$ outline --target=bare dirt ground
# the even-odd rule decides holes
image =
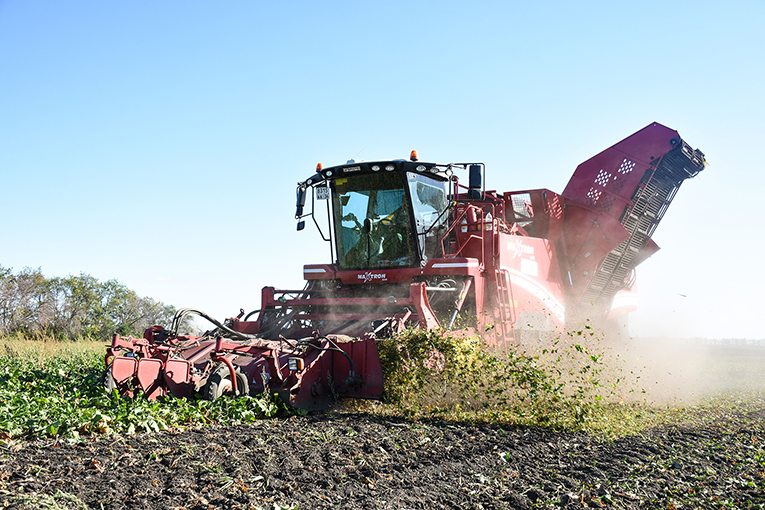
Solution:
[[[743,406],[704,410],[704,419],[678,426],[661,427],[616,440],[606,440],[585,434],[443,422],[418,422],[367,415],[335,413],[265,420],[248,426],[220,427],[119,438],[99,437],[76,445],[53,440],[14,443],[0,448],[0,508],[188,509],[199,510],[229,508],[281,510],[287,508],[406,509],[473,508],[477,509],[534,508],[765,508],[765,401],[755,398]],[[695,374],[710,385],[705,391],[725,392],[750,383],[761,372],[764,349],[744,346],[731,362],[731,350],[705,346],[716,362]],[[654,364],[650,382],[659,385],[661,368]],[[746,370],[739,369],[744,356]]]

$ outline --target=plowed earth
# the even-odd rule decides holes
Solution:
[[[640,436],[607,441],[583,434],[460,424],[411,422],[362,415],[336,414],[264,420],[249,426],[211,427],[177,433],[163,433],[117,439],[103,437],[75,445],[49,440],[8,444],[0,452],[0,508],[193,509],[233,508],[252,509],[316,508],[387,509],[586,507],[642,508],[762,508],[765,503],[765,432],[761,424],[765,411],[751,411],[733,416],[720,416],[716,424],[655,429]]]

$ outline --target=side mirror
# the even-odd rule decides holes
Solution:
[[[297,223],[297,231],[302,231],[305,227],[305,222],[306,221],[302,220]]]
[[[469,189],[468,194],[470,199],[476,199],[480,198],[481,194],[482,184],[482,170],[481,165],[475,164],[470,164],[469,167]]]
[[[302,186],[298,186],[297,191],[296,208],[296,212],[295,217],[299,219],[303,214],[305,204],[306,200],[306,188]],[[301,230],[300,228],[297,230]]]
[[[469,188],[474,189],[482,189],[482,174],[480,165],[473,164],[469,166]]]

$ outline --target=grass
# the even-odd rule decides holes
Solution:
[[[62,342],[49,335],[39,335],[32,339],[19,334],[0,337],[0,355],[15,357],[29,357],[43,364],[48,360],[63,356],[75,355],[87,353],[103,355],[107,346],[104,342],[80,337],[73,341]]]

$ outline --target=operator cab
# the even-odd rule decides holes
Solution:
[[[436,223],[444,224],[446,215],[440,214],[447,208],[447,197],[446,182],[413,172],[380,172],[338,178],[331,182],[332,208],[338,268],[342,270],[352,270],[419,266],[421,261],[433,256],[430,249],[437,246],[432,238],[438,229]]]
[[[350,161],[344,165],[327,168],[317,167],[317,174],[298,185],[296,219],[302,219],[307,187],[312,187],[320,199],[325,198],[330,201],[331,239],[324,239],[332,242],[336,266],[341,270],[360,270],[420,267],[427,259],[442,256],[440,240],[447,227],[452,170],[450,166],[418,162],[414,153],[412,161],[400,160],[369,162]],[[299,230],[305,226],[302,220],[298,225]]]

